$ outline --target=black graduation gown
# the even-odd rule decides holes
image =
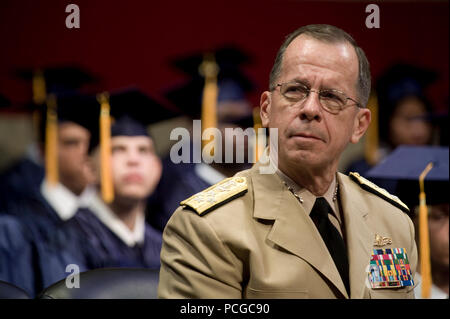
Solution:
[[[163,159],[163,171],[161,179],[156,190],[150,197],[148,201],[147,212],[147,219],[150,224],[162,232],[165,226],[175,210],[179,207],[180,202],[201,191],[211,186],[211,184],[207,182],[198,175],[195,170],[195,163],[184,163],[174,164],[169,158]]]
[[[21,288],[31,295],[34,293],[34,280],[32,258],[32,251],[30,243],[25,235],[22,223],[15,217],[7,215],[0,215],[0,280],[3,281],[8,282]]]
[[[4,171],[0,176],[0,212],[6,212],[11,209],[11,205],[15,205],[23,197],[38,191],[44,177],[45,173],[44,167],[25,157],[20,160],[9,168]]]
[[[49,204],[40,192],[34,192],[14,205],[14,209],[11,209],[8,213],[18,218],[23,226],[26,238],[31,246],[31,263],[33,267],[33,284],[34,288],[31,294],[33,296],[37,294],[54,283],[67,277],[70,273],[66,271],[66,267],[70,264],[76,264],[79,268],[80,272],[87,270],[84,258],[83,248],[79,242],[78,237],[75,230],[68,221],[62,220],[57,213]]]
[[[77,228],[83,243],[86,264],[89,269],[108,267],[128,267],[149,268],[156,269],[160,267],[160,253],[162,242],[162,233],[145,223],[145,238],[142,245],[137,244],[132,248],[125,243],[100,220],[90,211],[86,209],[82,209],[76,214],[71,222]]]

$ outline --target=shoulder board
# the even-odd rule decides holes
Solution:
[[[367,191],[372,193],[382,198],[390,203],[395,206],[399,208],[406,213],[409,213],[410,211],[407,205],[402,202],[398,197],[391,194],[384,189],[376,185],[370,181],[359,175],[361,174],[354,172],[350,172],[349,176],[352,180],[356,182],[359,186]]]
[[[181,202],[179,205],[190,208],[202,216],[216,208],[246,193],[248,188],[246,177],[235,176],[233,177],[227,178],[216,184],[200,192]]]

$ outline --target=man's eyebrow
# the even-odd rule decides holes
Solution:
[[[297,77],[288,82],[298,83],[303,85],[309,88],[311,88],[310,82],[306,79],[302,79]],[[322,90],[332,90],[336,91],[343,92],[343,91],[335,87],[330,86],[326,85],[321,85],[319,89]]]
[[[306,79],[295,78],[288,82],[292,82],[301,84],[308,87],[309,88],[311,86],[308,80]]]

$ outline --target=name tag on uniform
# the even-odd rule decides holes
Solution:
[[[369,276],[369,281],[373,289],[386,288],[397,288],[407,286],[413,286],[414,284],[411,273],[410,265],[407,256],[405,248],[392,248],[388,249],[373,249],[371,257],[368,276]]]

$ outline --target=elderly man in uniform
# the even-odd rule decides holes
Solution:
[[[270,78],[270,90],[262,94],[260,103],[262,124],[266,127],[278,129],[278,151],[270,147],[270,165],[275,167],[275,174],[262,174],[262,162],[258,163],[251,169],[239,173],[182,202],[169,221],[164,232],[158,295],[164,298],[413,298],[414,274],[417,262],[417,253],[412,222],[406,213],[409,209],[400,200],[356,174],[344,175],[337,172],[339,157],[348,143],[357,143],[365,132],[371,120],[370,111],[365,108],[370,90],[370,75],[369,64],[362,50],[346,32],[330,25],[311,25],[300,28],[288,36],[279,51]]]

